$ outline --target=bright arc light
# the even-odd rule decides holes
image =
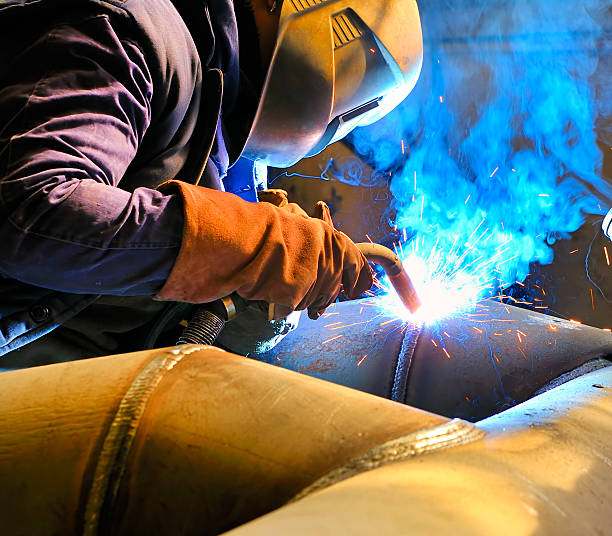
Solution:
[[[421,307],[413,314],[407,310],[385,277],[378,284],[387,294],[378,297],[380,305],[394,315],[405,321],[430,324],[450,315],[473,308],[486,294],[490,294],[495,279],[495,261],[499,262],[502,258],[498,257],[493,261],[467,262],[466,257],[453,248],[448,252],[434,246],[425,258],[413,251],[402,259],[404,267],[409,275],[422,303]]]

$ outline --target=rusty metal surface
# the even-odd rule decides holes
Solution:
[[[592,359],[612,357],[612,333],[599,329],[491,301],[484,302],[470,310],[422,327],[409,323],[403,323],[369,300],[334,304],[325,317],[315,321],[303,318],[299,327],[274,349],[258,358],[269,363],[395,400],[446,416],[475,421],[496,413],[527,399],[550,380]]]
[[[388,398],[395,380],[396,367],[405,332],[404,325],[383,309],[372,305],[367,299],[362,301],[337,303],[327,309],[326,313],[316,321],[311,320],[303,313],[299,326],[271,351],[255,356],[257,360],[262,361],[329,381]]]
[[[452,317],[435,326],[425,327],[414,351],[405,403],[441,414],[476,421],[506,409],[533,396],[538,389],[554,378],[592,359],[612,356],[612,333],[595,328],[488,300],[472,312]]]

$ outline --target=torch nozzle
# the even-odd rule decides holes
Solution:
[[[400,259],[392,250],[379,244],[366,242],[356,244],[361,253],[370,261],[380,265],[388,276],[390,284],[393,286],[402,302],[411,313],[416,312],[422,304],[411,280],[404,268]]]

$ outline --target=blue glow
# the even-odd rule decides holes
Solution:
[[[425,40],[424,70],[415,90],[394,112],[370,127],[357,129],[350,138],[357,152],[379,172],[392,172],[391,189],[394,198],[388,220],[409,238],[404,246],[419,237],[428,245],[405,260],[411,273],[416,265],[424,273],[412,277],[433,287],[432,280],[469,301],[459,289],[473,288],[480,297],[497,293],[501,285],[524,280],[533,261],[545,264],[553,260],[551,244],[578,229],[587,214],[604,214],[612,204],[612,187],[602,176],[603,155],[600,148],[612,146],[612,85],[610,77],[612,12],[606,0],[567,0],[561,3],[548,0],[434,0],[419,3]],[[473,266],[497,254],[505,243],[508,247],[502,262],[489,264],[484,272],[445,271],[444,267],[462,247],[462,266]],[[438,253],[430,256],[434,242]],[[472,243],[485,230],[480,241]],[[465,281],[472,276],[472,286]]]
[[[471,250],[482,240],[486,240],[489,236],[488,229],[482,230],[480,225],[473,232],[466,244],[456,240],[450,250],[439,248],[440,240],[436,240],[433,245],[426,242],[426,236],[416,236],[408,243],[400,244],[398,252],[422,303],[421,307],[413,314],[406,309],[386,278],[378,280],[378,285],[386,293],[377,299],[377,305],[382,306],[400,319],[429,324],[455,313],[473,309],[484,294],[490,294],[490,290],[499,288],[499,279],[500,267],[511,259],[508,255],[509,241],[500,245],[489,258],[477,257],[471,261],[466,260]]]

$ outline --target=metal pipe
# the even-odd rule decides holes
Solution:
[[[305,318],[301,319],[300,328],[291,333],[275,348],[268,352],[251,356],[260,360],[447,416],[473,421],[482,419],[527,399],[551,380],[593,359],[602,358],[612,359],[612,333],[493,301],[486,301],[474,308],[427,325],[404,322],[369,299],[334,304],[327,312],[335,314],[328,327]]]
[[[445,423],[447,419],[231,354],[215,347],[184,346],[50,365],[0,374],[0,515],[3,534],[122,535],[215,535],[277,508],[319,478],[379,444]]]

